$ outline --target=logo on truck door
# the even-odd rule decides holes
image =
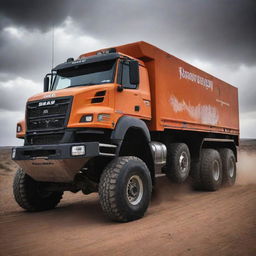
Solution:
[[[180,79],[186,79],[203,86],[207,89],[209,89],[213,90],[213,81],[200,76],[191,72],[187,71],[182,67],[179,67],[179,73]]]

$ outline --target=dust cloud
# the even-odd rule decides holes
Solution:
[[[167,201],[180,201],[186,194],[190,194],[192,190],[191,186],[189,182],[182,184],[176,184],[171,182],[165,175],[161,175],[161,176],[156,178],[156,183],[153,190],[151,204],[156,205],[158,205],[166,202]]]
[[[191,180],[189,180],[184,184],[175,184],[168,180],[168,178],[164,175],[160,175],[156,179],[156,183],[152,195],[152,205],[158,205],[163,203],[166,201],[178,201],[183,200],[184,196],[188,195],[192,193],[199,193],[193,190],[191,184]],[[235,185],[247,185],[256,184],[256,150],[252,150],[247,147],[246,148],[238,151],[237,173],[237,177]]]
[[[237,178],[236,183],[237,185],[241,185],[256,184],[256,153],[255,151],[249,152],[251,151],[240,151],[238,156],[237,169]]]

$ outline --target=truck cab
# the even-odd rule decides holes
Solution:
[[[40,144],[41,139],[52,138],[57,143],[62,142],[70,142],[65,135],[67,133],[77,138],[78,143],[83,136],[76,136],[76,133],[86,128],[99,129],[114,129],[121,116],[130,116],[145,120],[150,121],[151,117],[151,103],[150,90],[147,71],[143,62],[120,53],[110,53],[100,52],[100,54],[75,60],[70,59],[54,68],[51,73],[46,76],[44,80],[44,92],[29,98],[27,103],[26,126],[24,121],[17,124],[17,138],[25,138],[25,145],[33,145]]]

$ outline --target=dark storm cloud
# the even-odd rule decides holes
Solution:
[[[1,58],[0,67],[1,72],[8,73],[11,79],[16,76],[26,75],[31,78],[38,78],[38,74],[46,71],[47,64],[50,63],[49,55],[51,51],[50,44],[51,38],[47,39],[48,38],[38,38],[35,41],[31,36],[37,31],[46,32],[54,26],[60,25],[67,16],[69,11],[69,4],[73,1],[63,0],[43,0],[45,1],[37,0],[28,1],[26,0],[1,0],[0,5],[0,54]],[[4,30],[7,28],[12,26],[17,27],[20,32],[23,28],[28,32],[26,35],[28,40],[20,42],[18,38],[13,38]]]
[[[0,15],[2,22],[0,22],[0,26],[4,26],[8,24],[13,24],[26,27],[31,29],[35,29],[48,30],[53,24],[57,25],[62,22],[64,18],[68,15],[69,5],[72,1],[64,0],[34,0],[30,1],[24,0],[1,0],[0,7]]]
[[[84,0],[26,1],[10,0],[1,2],[0,13],[3,17],[2,24],[13,24],[17,26],[23,26],[29,29],[34,28],[45,31],[51,28],[53,24],[56,26],[64,21],[67,16],[70,16],[85,33],[100,39],[115,43],[116,42],[130,42],[136,40],[147,40],[170,52],[179,52],[178,57],[203,58],[207,60],[237,65],[243,63],[247,65],[256,64],[256,35],[255,31],[256,25],[256,0],[217,0],[213,1],[209,0],[166,0],[150,1],[146,0],[136,1],[113,0],[105,1],[101,0],[89,1]]]
[[[22,38],[16,37],[7,31],[0,31],[0,41],[2,37],[2,44],[0,47],[0,54],[1,58],[0,65],[0,69],[1,73],[9,74],[9,79],[12,79],[16,76],[29,77],[33,79],[38,79],[39,74],[43,75],[49,68],[51,61],[51,37],[41,36],[40,32],[36,34],[29,31],[22,31],[19,28],[17,32],[22,33]],[[4,81],[7,77],[6,74]],[[2,78],[1,76],[1,81],[3,81]]]
[[[229,63],[235,62],[249,64],[256,64],[256,52],[255,48],[256,42],[256,0],[218,0],[212,1],[208,0],[184,0],[174,1],[160,0],[158,1],[111,1],[102,8],[103,2],[95,1],[90,10],[90,15],[82,15],[83,8],[76,10],[77,16],[75,17],[83,26],[85,31],[103,39],[108,38],[118,41],[117,39],[127,42],[134,37],[138,39],[143,38],[156,42],[162,47],[170,51],[183,51],[182,56],[188,55],[195,58],[202,58]]]

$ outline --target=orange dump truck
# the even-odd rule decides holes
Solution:
[[[26,107],[26,120],[17,124],[17,137],[24,139],[24,146],[12,148],[12,158],[20,167],[15,177],[13,186],[15,199],[20,206],[29,211],[36,211],[54,208],[61,199],[64,191],[77,192],[81,190],[84,194],[99,192],[101,206],[106,215],[116,221],[131,221],[143,216],[149,204],[157,170],[165,173],[168,178],[176,183],[189,182],[195,188],[213,191],[219,189],[221,185],[234,185],[236,177],[237,146],[239,142],[238,89],[145,42],[137,42],[80,55],[77,60],[70,58],[64,63],[58,65],[44,78],[44,92],[29,98]]]

